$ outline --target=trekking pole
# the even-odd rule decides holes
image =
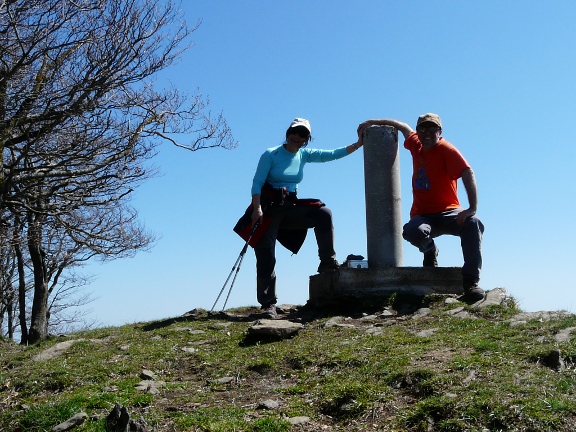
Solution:
[[[259,219],[254,225],[251,230],[247,239],[236,261],[233,266],[231,271],[226,280],[223,286],[210,311],[211,314],[214,309],[234,271],[236,271],[228,292],[222,311],[224,311],[237,276],[239,272],[243,259],[248,247],[250,241],[259,224]]]

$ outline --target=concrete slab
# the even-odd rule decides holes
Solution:
[[[399,293],[412,295],[451,294],[459,295],[463,293],[461,267],[391,267],[383,269],[349,268],[343,268],[338,270],[310,276],[309,285],[309,302],[314,305],[320,305],[350,299],[362,300],[377,297],[385,298],[394,293]]]

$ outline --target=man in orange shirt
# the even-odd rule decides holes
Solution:
[[[410,214],[410,221],[403,226],[403,238],[418,248],[424,255],[423,266],[436,267],[438,251],[433,238],[446,234],[460,236],[464,262],[462,270],[464,294],[461,299],[466,302],[473,303],[484,298],[484,290],[478,286],[482,264],[481,243],[484,226],[476,216],[477,206],[477,187],[473,170],[457,148],[443,138],[441,118],[436,114],[428,113],[420,116],[417,121],[416,132],[406,123],[391,119],[367,120],[359,125],[358,131],[361,135],[365,128],[374,125],[394,127],[402,133],[405,139],[404,147],[411,152],[413,161],[413,173],[412,180],[413,202]],[[461,177],[467,194],[469,206],[466,210],[461,207],[457,195],[457,181]]]

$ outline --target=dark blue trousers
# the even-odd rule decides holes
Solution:
[[[421,252],[425,253],[435,248],[434,238],[443,235],[451,235],[460,237],[464,261],[462,268],[462,273],[464,281],[479,282],[482,265],[481,243],[484,230],[484,226],[480,220],[475,216],[468,217],[463,225],[459,225],[456,220],[456,216],[464,209],[458,208],[434,214],[418,215],[412,218],[409,222],[404,225],[403,232],[403,238],[418,248]]]

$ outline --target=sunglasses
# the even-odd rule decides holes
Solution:
[[[437,132],[441,130],[441,128],[435,125],[434,126],[430,126],[420,125],[421,126],[417,126],[416,131],[422,133],[430,132],[434,133]]]
[[[310,134],[308,130],[304,127],[296,127],[289,131],[289,134],[295,134],[299,136],[301,138],[306,139],[310,137]]]

